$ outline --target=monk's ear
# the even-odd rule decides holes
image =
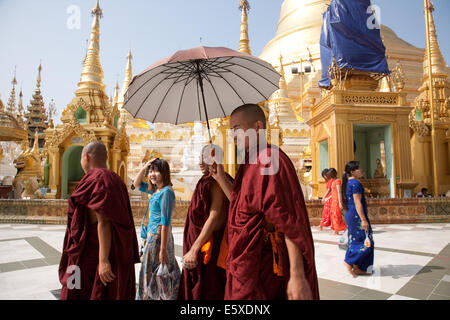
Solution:
[[[261,120],[257,120],[259,121],[256,121],[255,126],[255,130],[259,131],[260,130],[264,129],[264,125],[262,121]]]

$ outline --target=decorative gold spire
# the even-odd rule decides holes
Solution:
[[[292,108],[291,100],[288,95],[287,84],[285,78],[285,74],[283,64],[283,57],[280,51],[279,63],[280,62],[279,72],[281,76],[279,82],[279,89],[272,95],[271,99],[274,103],[276,114],[279,118],[281,120],[285,122],[287,121],[290,122],[296,121],[296,116]]]
[[[447,67],[439,46],[433,14],[434,6],[429,1],[429,8],[425,10],[429,10],[429,20],[428,24],[429,29],[430,45],[431,58],[432,72],[433,76],[436,75],[448,75],[447,71]],[[427,50],[424,59],[424,78],[428,78],[428,71]]]
[[[37,85],[37,89],[40,90],[41,80],[41,73],[42,69],[42,65],[41,62],[38,68],[38,72]]]
[[[77,93],[85,89],[91,89],[100,91],[104,93],[105,87],[103,83],[103,72],[102,67],[100,61],[100,20],[103,16],[102,10],[100,7],[98,0],[96,5],[91,12],[94,18],[93,21],[87,55],[84,62],[81,75],[81,79],[78,85]]]
[[[31,153],[38,153],[39,155],[39,131],[36,129],[34,134],[34,138],[33,147],[31,151]]]
[[[22,119],[24,111],[23,104],[23,95],[22,90],[21,88],[19,95],[18,110],[17,114],[17,118],[18,118]]]
[[[17,85],[16,74],[16,69],[15,67],[14,73],[14,77],[11,83],[12,84],[12,88],[11,92],[10,97],[7,104],[7,112],[14,114],[16,109],[16,97],[15,86]]]
[[[127,56],[127,64],[125,73],[125,77],[123,83],[121,92],[119,98],[118,103],[119,101],[119,109],[122,109],[124,103],[124,99],[126,92],[128,89],[130,83],[131,83],[133,77],[132,64],[132,60],[133,58],[132,53],[130,48],[128,55]]]
[[[281,76],[279,83],[280,97],[284,98],[288,98],[287,83],[286,85],[285,74],[284,69],[282,61],[283,58],[281,52],[280,53],[280,58],[279,56],[280,66],[280,70],[279,72]]]
[[[118,103],[119,95],[119,90],[120,88],[117,80],[116,83],[114,93],[114,98],[112,106],[113,104],[113,106],[117,104]]]
[[[239,9],[242,12],[241,17],[241,26],[240,43],[239,50],[237,51],[241,52],[246,53],[251,55],[252,54],[249,43],[248,26],[248,11],[250,10],[250,6],[247,0],[241,0],[240,4]]]
[[[57,111],[56,109],[56,105],[53,98],[52,100],[51,98],[51,102],[49,103],[48,110],[48,124],[49,128],[54,128],[53,117],[54,116],[55,116]]]

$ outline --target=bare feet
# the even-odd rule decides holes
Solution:
[[[353,265],[353,271],[356,275],[369,276],[371,275],[371,273],[365,272],[360,269],[357,265]]]
[[[352,268],[352,266],[351,266],[344,261],[344,265],[345,265],[349,273],[350,273],[355,279],[357,275],[355,274]]]

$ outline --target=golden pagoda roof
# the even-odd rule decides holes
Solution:
[[[280,50],[287,61],[297,60],[300,56],[307,60],[309,56],[307,49],[310,48],[315,59],[320,56],[319,43],[323,20],[323,14],[332,0],[284,0],[281,9],[280,17],[275,37],[267,43],[260,56],[261,59],[268,61],[275,65],[277,64]],[[387,56],[405,56],[411,58],[418,55],[423,56],[423,49],[418,48],[399,38],[391,28],[381,25],[381,35],[387,50]]]
[[[104,16],[98,0],[96,5],[91,12],[94,17],[91,29],[91,33],[89,43],[87,54],[84,62],[81,75],[81,79],[79,83],[77,92],[82,91],[85,89],[91,89],[103,92],[104,94],[105,87],[103,80],[103,70],[100,61],[100,19]]]
[[[22,128],[14,116],[8,112],[4,111],[0,111],[0,141],[19,141],[27,139],[28,135],[27,131]]]

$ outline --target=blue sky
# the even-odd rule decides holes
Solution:
[[[89,37],[92,20],[90,12],[96,0],[0,0],[0,90],[1,98],[6,105],[10,92],[14,66],[17,66],[18,90],[23,87],[24,105],[28,105],[36,85],[37,68],[41,60],[43,67],[41,88],[46,105],[53,97],[59,110],[58,123],[61,112],[72,99],[80,77],[82,61],[86,51],[86,41]],[[127,52],[131,46],[134,55],[133,66],[135,75],[154,62],[178,50],[194,47],[201,44],[209,46],[224,46],[237,49],[239,44],[240,25],[239,0],[100,0],[104,15],[101,21],[101,58],[108,94],[112,94],[116,79],[122,84],[125,69]],[[381,22],[394,30],[401,38],[418,47],[425,47],[425,29],[423,13],[423,0],[372,0],[372,3],[381,6]],[[250,43],[254,55],[259,55],[266,44],[275,36],[282,0],[249,0],[252,7],[249,18],[250,30]],[[433,0],[436,8],[435,17],[441,49],[447,64],[450,64],[450,0]],[[80,28],[68,28],[67,24],[72,14],[67,11],[72,5],[80,8]]]

